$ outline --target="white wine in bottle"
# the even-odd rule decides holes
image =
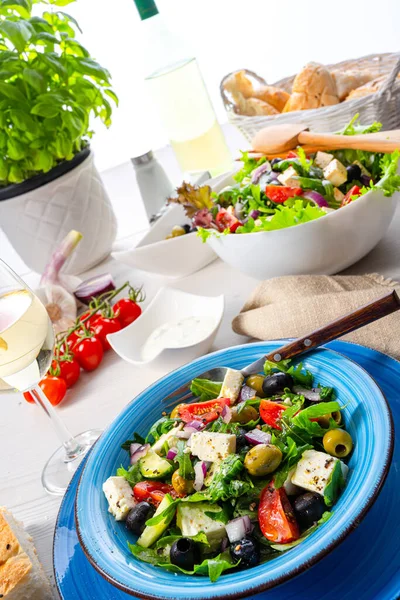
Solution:
[[[144,36],[147,47],[144,55],[146,62],[146,82],[153,101],[157,108],[163,124],[182,171],[192,174],[207,170],[214,176],[230,170],[232,166],[232,159],[205,86],[197,61],[185,48],[183,43],[167,29],[153,0],[134,0],[145,29]]]

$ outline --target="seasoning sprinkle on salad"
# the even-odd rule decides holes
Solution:
[[[400,176],[397,172],[400,154],[398,150],[390,154],[375,153],[358,150],[319,151],[306,156],[303,148],[299,147],[279,158],[274,158],[270,161],[265,157],[253,158],[246,152],[242,153],[242,167],[234,176],[236,184],[225,188],[220,193],[214,193],[208,185],[197,187],[184,182],[177,190],[177,196],[169,198],[168,202],[181,204],[204,242],[210,235],[241,234],[282,229],[317,219],[346,206],[373,189],[380,189],[386,197],[400,190]],[[341,133],[347,135],[377,132],[383,127],[379,122],[364,127],[357,124],[357,114]]]
[[[127,467],[122,466],[102,486],[111,512],[116,521],[124,521],[132,536],[129,549],[136,558],[172,572],[208,576],[214,583],[224,571],[247,569],[269,560],[299,544],[332,516],[333,507],[345,486],[348,470],[345,460],[353,450],[353,441],[342,420],[342,404],[336,399],[334,389],[317,384],[310,372],[286,360],[276,364],[266,361],[263,374],[253,375],[245,380],[240,372],[229,368],[223,383],[194,378],[191,387],[195,402],[177,405],[170,414],[165,413],[152,425],[145,438],[136,433],[121,446],[128,452]]]

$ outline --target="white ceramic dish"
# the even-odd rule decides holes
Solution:
[[[224,299],[223,295],[212,297],[195,295],[171,288],[162,288],[157,294],[140,318],[127,327],[116,333],[107,335],[108,340],[115,351],[121,358],[137,366],[149,364],[156,368],[160,367],[172,370],[205,354],[210,350],[221,322],[224,310]],[[146,341],[154,330],[167,323],[173,322],[193,316],[206,316],[211,318],[204,336],[196,343],[177,348],[165,347],[151,360],[145,360],[143,356],[143,347]]]
[[[333,274],[345,269],[359,260],[374,248],[386,233],[395,212],[399,197],[398,192],[391,197],[385,197],[382,192],[373,190],[342,209],[330,213],[320,219],[289,228],[267,232],[209,237],[207,243],[223,261],[242,272],[259,279],[266,279],[279,276],[309,274]],[[212,188],[217,192],[227,185],[231,185],[235,182],[230,175]]]
[[[135,248],[111,252],[114,259],[128,265],[142,270],[176,278],[186,276],[202,268],[217,258],[210,246],[202,243],[195,233],[191,233],[168,240],[164,239],[171,231],[173,226],[190,222],[186,216],[182,207],[178,205],[171,205],[167,211],[161,216]]]

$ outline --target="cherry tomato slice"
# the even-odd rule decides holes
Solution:
[[[119,321],[115,318],[107,318],[100,316],[91,327],[91,329],[95,334],[97,338],[101,341],[104,351],[107,351],[111,349],[111,346],[107,339],[107,335],[121,330],[121,325]]]
[[[65,396],[67,388],[66,382],[61,377],[46,375],[38,384],[52,405],[55,406],[61,402]],[[31,403],[35,403],[34,402],[33,398],[29,392],[25,392],[23,395],[26,400]]]
[[[297,196],[301,196],[303,190],[300,188],[294,188],[286,186],[267,185],[265,189],[265,193],[268,198],[273,202],[278,204],[282,204],[290,198]]]
[[[266,399],[262,399],[260,405],[260,415],[263,421],[268,425],[276,429],[281,430],[281,426],[279,424],[279,420],[283,412],[286,410],[287,406]]]
[[[342,207],[352,202],[352,197],[358,197],[360,194],[360,187],[356,185],[354,185],[346,194],[342,200],[341,204],[341,208]]]
[[[87,371],[92,371],[96,369],[102,361],[104,353],[102,343],[95,335],[91,337],[81,338],[74,347],[74,353],[77,360],[82,368]]]
[[[201,421],[206,424],[217,419],[221,414],[225,406],[229,406],[231,401],[227,398],[219,398],[210,401],[190,404],[183,404],[178,407],[178,412],[179,416],[184,422],[189,423],[190,421],[197,420]]]
[[[143,481],[138,483],[134,485],[133,492],[135,497],[138,502],[145,501],[150,502],[156,506],[158,506],[163,499],[166,493],[168,493],[174,498],[178,497],[174,489],[171,485],[165,483],[154,481]]]
[[[215,220],[218,228],[221,232],[227,229],[229,229],[233,234],[236,230],[242,223],[231,213],[222,207],[217,214]]]
[[[293,510],[285,492],[283,487],[276,489],[271,481],[262,491],[258,511],[258,517],[260,528],[265,538],[274,543],[288,543],[294,541],[300,537],[299,528],[294,515]]]
[[[113,309],[118,320],[122,328],[126,327],[134,321],[141,315],[142,311],[141,307],[135,302],[129,298],[122,298],[113,305]]]

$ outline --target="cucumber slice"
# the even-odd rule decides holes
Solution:
[[[173,465],[169,461],[150,450],[144,457],[139,460],[139,465],[140,471],[143,476],[148,479],[157,479],[165,477],[172,473],[173,469]]]
[[[154,544],[161,536],[167,528],[175,515],[175,511],[172,511],[171,515],[156,525],[150,526],[146,526],[143,532],[137,541],[137,544],[145,548],[147,548]],[[161,502],[155,513],[153,518],[157,516],[163,512],[173,501],[169,495],[166,495]]]

